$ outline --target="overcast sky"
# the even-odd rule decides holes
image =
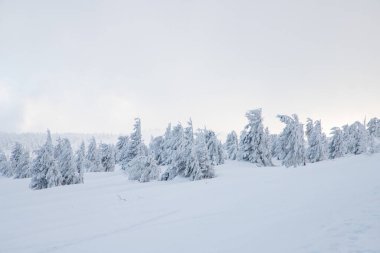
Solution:
[[[206,1],[160,1],[101,1],[91,0],[37,1],[0,0],[0,131],[15,132],[45,131],[49,127],[53,132],[122,133],[131,131],[134,117],[141,117],[144,130],[164,129],[168,122],[185,122],[191,116],[196,127],[206,126],[218,132],[240,131],[246,122],[244,115],[247,110],[262,107],[264,116],[264,123],[273,132],[279,132],[282,126],[275,115],[297,113],[303,121],[308,117],[321,120],[326,133],[333,126],[380,115],[380,1],[283,1]]]

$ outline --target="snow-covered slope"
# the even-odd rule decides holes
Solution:
[[[296,168],[273,167],[257,168],[250,163],[229,161],[225,164],[216,168],[217,178],[192,182],[180,179],[167,182],[138,183],[129,181],[120,171],[112,173],[91,173],[85,175],[85,184],[59,187],[36,191],[28,189],[29,180],[0,178],[0,252],[184,252],[360,252],[380,252],[380,154],[370,156],[364,155],[323,162]]]

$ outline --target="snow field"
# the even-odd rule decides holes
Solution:
[[[34,191],[28,188],[30,179],[17,179],[0,178],[0,252],[293,252],[380,252],[380,154],[352,156],[293,168],[277,167],[258,167],[246,162],[228,161],[223,165],[215,167],[217,178],[192,182],[178,177],[172,181],[141,183],[132,181],[120,170],[113,172],[85,173],[85,184],[63,186]]]

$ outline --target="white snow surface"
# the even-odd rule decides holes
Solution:
[[[0,178],[0,252],[156,252],[208,252],[292,252],[380,252],[380,154],[345,157],[341,159],[325,161],[296,168],[272,167],[258,167],[246,162],[227,161],[225,165],[216,167],[217,178],[192,182],[185,179],[178,179],[167,182],[140,183],[130,180],[120,171],[104,173],[86,173],[84,184],[64,186],[41,190],[29,190],[29,179],[17,179]]]

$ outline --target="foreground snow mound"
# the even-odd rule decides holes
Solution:
[[[272,167],[256,167],[251,163],[229,161],[224,165],[215,168],[217,178],[192,182],[180,179],[164,182],[139,183],[131,181],[120,171],[105,173],[90,173],[85,175],[85,184],[64,186],[36,191],[28,189],[29,179],[14,180],[0,177],[0,252],[209,252],[380,252],[380,154],[369,156],[363,155],[322,162],[296,168]]]

